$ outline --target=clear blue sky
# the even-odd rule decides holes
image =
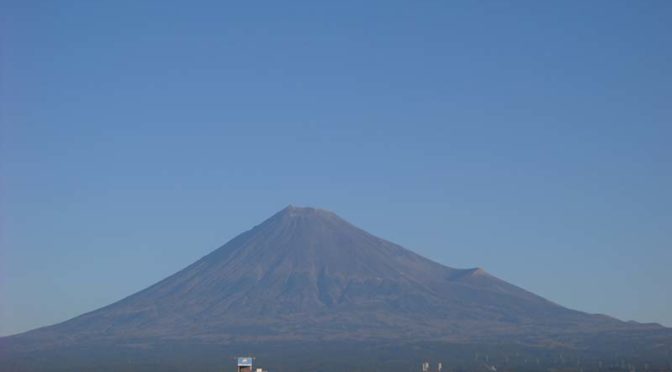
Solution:
[[[482,267],[499,277],[569,307],[629,319],[672,323],[672,1],[630,1],[273,1],[4,1],[1,6],[1,163],[0,334],[9,334],[57,322],[116,301],[177,271],[289,204],[327,208],[369,231],[452,267]]]

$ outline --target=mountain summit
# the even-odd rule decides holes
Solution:
[[[111,345],[143,343],[171,340],[204,343],[231,344],[244,342],[331,341],[356,341],[435,340],[466,342],[515,338],[534,343],[578,332],[600,332],[646,328],[642,325],[625,323],[603,315],[592,315],[568,309],[499,279],[478,268],[456,269],[429,260],[398,245],[372,235],[354,226],[333,213],[322,209],[289,206],[177,273],[141,291],[110,305],[56,325],[39,329],[5,339],[29,349],[69,345],[73,347],[91,343]]]

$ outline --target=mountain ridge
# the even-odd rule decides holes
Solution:
[[[332,342],[427,342],[508,342],[512,341],[543,347],[561,342],[572,344],[579,335],[625,332],[643,332],[666,329],[655,325],[625,322],[600,314],[589,314],[566,308],[493,276],[481,268],[457,269],[432,261],[396,244],[375,236],[351,224],[334,213],[323,209],[294,207],[290,205],[181,270],[157,283],[109,305],[55,325],[0,339],[14,353],[65,347],[76,349],[88,344],[123,345],[148,345],[169,342],[233,345],[241,343]]]

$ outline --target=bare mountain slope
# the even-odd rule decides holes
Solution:
[[[567,309],[492,276],[481,269],[453,269],[431,261],[397,245],[371,235],[325,210],[290,206],[179,272],[148,288],[113,304],[62,323],[9,338],[20,344],[35,347],[53,344],[77,344],[87,342],[133,343],[137,340],[192,340],[221,343],[252,341],[373,340],[441,340],[468,341],[515,336],[523,339],[536,340],[547,334],[555,334],[647,328],[642,325],[625,323],[605,316],[587,314]]]

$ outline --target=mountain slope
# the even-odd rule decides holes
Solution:
[[[369,234],[328,211],[290,206],[179,272],[148,288],[111,305],[56,325],[39,329],[14,337],[17,342],[28,345],[73,344],[96,341],[132,343],[138,340],[196,340],[200,342],[230,343],[248,341],[373,340],[395,340],[402,336],[406,340],[451,340],[466,341],[513,336],[538,339],[547,334],[644,328],[599,315],[591,315],[567,309],[489,275],[481,269],[455,269],[433,262],[399,246]]]
[[[660,326],[622,322],[606,316],[591,315],[567,309],[492,276],[481,269],[455,269],[435,263],[397,245],[371,235],[326,210],[288,207],[186,268],[148,288],[108,306],[55,325],[0,339],[0,371],[61,371],[84,370],[114,371],[219,370],[238,354],[254,352],[276,370],[338,371],[347,370],[409,370],[426,358],[445,361],[445,366],[458,370],[491,370],[489,362],[497,362],[499,370],[536,371],[541,369],[584,370],[599,368],[605,363],[622,370],[626,359],[639,368],[668,369],[672,330]],[[571,354],[572,366],[565,363]]]

